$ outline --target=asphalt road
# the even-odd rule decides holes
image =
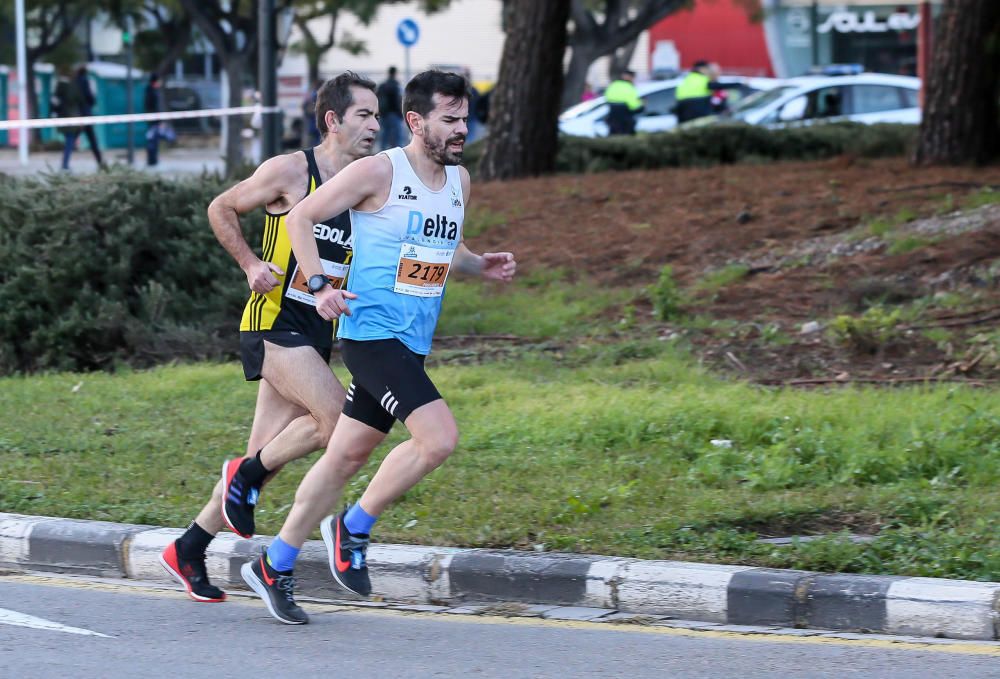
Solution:
[[[427,677],[526,678],[610,677],[691,679],[838,678],[851,677],[961,679],[1000,677],[1000,644],[963,642],[897,643],[885,639],[812,637],[778,633],[767,635],[529,619],[401,612],[321,603],[305,603],[313,621],[307,626],[285,626],[273,620],[258,599],[235,595],[223,604],[195,604],[177,591],[136,584],[49,576],[9,574],[0,577],[0,676],[9,679],[170,676],[191,678],[260,677],[265,679],[323,677],[423,678]]]

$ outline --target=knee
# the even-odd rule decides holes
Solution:
[[[317,448],[322,448],[326,446],[330,439],[334,430],[339,414],[337,411],[332,410],[328,411],[311,413],[315,428],[314,440]]]
[[[436,469],[448,459],[457,446],[458,440],[458,434],[457,429],[450,428],[437,432],[434,436],[417,441],[419,452],[428,470]]]
[[[352,442],[345,445],[344,441],[336,442],[331,440],[322,458],[322,463],[326,465],[332,476],[340,478],[350,478],[367,463],[374,448],[356,444]]]

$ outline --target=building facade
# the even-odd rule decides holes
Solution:
[[[681,68],[689,68],[695,61],[703,59],[718,62],[726,72],[765,76],[790,77],[805,74],[814,68],[834,64],[860,64],[866,71],[907,75],[919,75],[921,48],[930,48],[921,37],[921,25],[937,14],[939,1],[887,2],[883,0],[761,0],[757,3],[740,0],[699,0],[692,9],[679,11],[653,27],[650,32],[650,68],[657,71],[656,54],[668,52],[660,43],[673,43]]]

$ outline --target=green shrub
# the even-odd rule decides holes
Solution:
[[[883,349],[898,336],[899,331],[900,313],[898,309],[889,312],[879,305],[870,308],[860,316],[841,315],[835,318],[829,327],[837,341],[850,349],[859,353],[875,353]]]
[[[700,166],[739,163],[764,163],[785,160],[803,160],[822,159],[844,154],[873,158],[906,155],[915,140],[916,127],[904,125],[841,123],[772,130],[767,128],[733,123],[710,125],[687,130],[624,137],[592,138],[560,136],[557,171],[567,173],[585,173],[615,170]],[[468,146],[465,153],[465,165],[474,171],[485,147],[484,141],[480,141]]]
[[[683,301],[683,294],[673,275],[672,267],[666,264],[661,270],[658,280],[650,289],[649,293],[657,318],[662,321],[674,319],[681,315],[681,308]]]
[[[244,277],[214,237],[206,216],[207,204],[226,187],[222,180],[212,175],[171,181],[132,171],[117,170],[88,176],[48,175],[36,180],[0,177],[0,375],[18,371],[107,369],[121,362],[142,367],[178,358],[195,359],[233,355],[236,351],[239,314],[248,294]],[[247,221],[249,243],[256,245],[261,241],[262,221],[259,214]]]

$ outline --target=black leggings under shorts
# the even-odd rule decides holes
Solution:
[[[283,347],[293,348],[301,346],[311,346],[316,350],[326,363],[330,362],[331,346],[317,346],[305,335],[288,331],[240,331],[240,354],[246,381],[256,381],[262,378],[261,372],[265,353],[264,340]]]
[[[425,357],[410,350],[397,339],[373,340],[361,341],[341,339],[341,351],[344,363],[352,377],[343,411],[345,415],[388,434],[395,420],[404,422],[411,413],[418,408],[441,398],[440,394],[424,370]]]

